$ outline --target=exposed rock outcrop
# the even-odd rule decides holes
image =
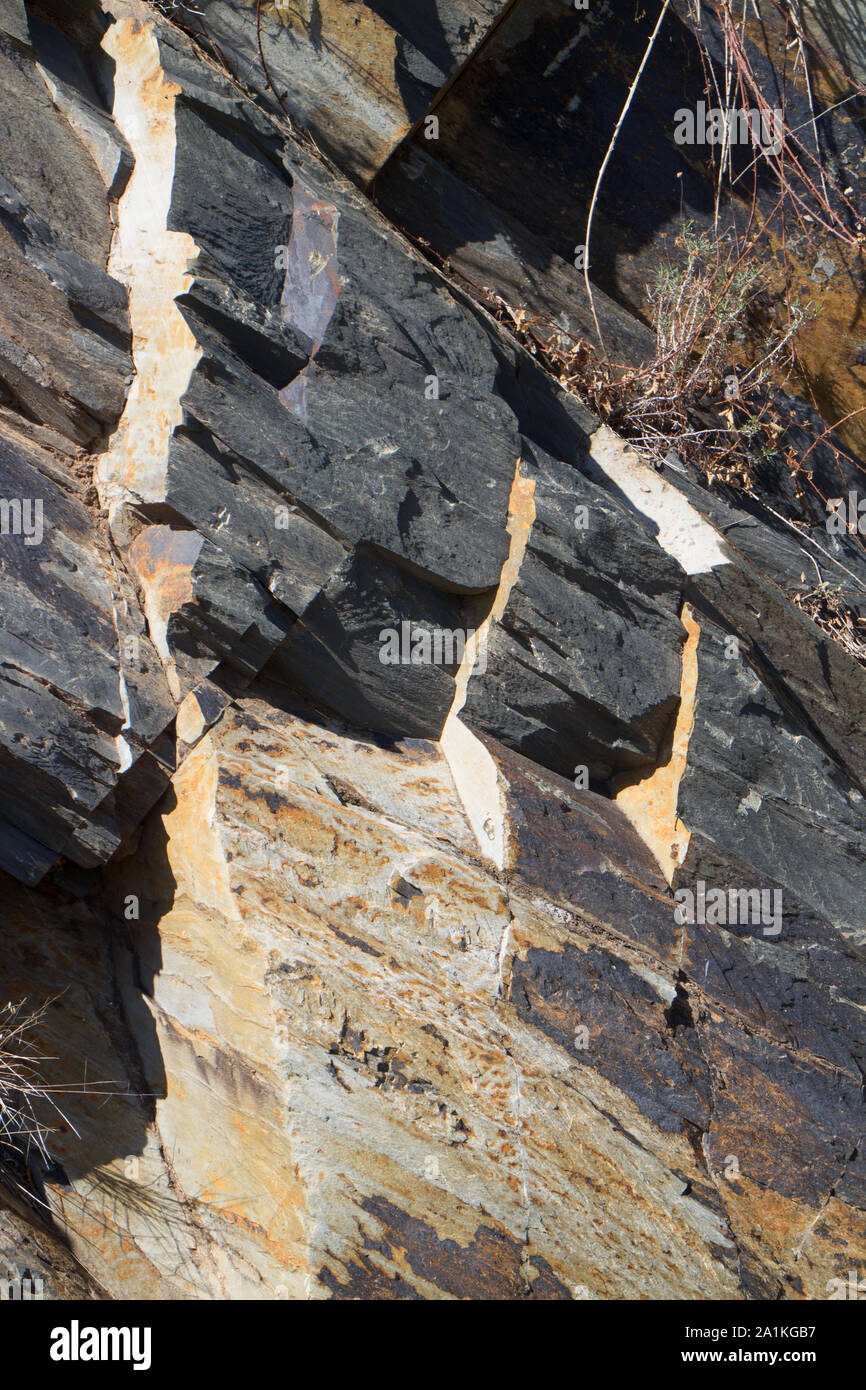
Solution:
[[[866,836],[863,666],[793,603],[815,561],[850,575],[859,614],[866,569],[858,540],[803,521],[784,482],[736,499],[671,464],[656,472],[562,386],[489,314],[477,280],[582,333],[593,320],[552,204],[570,180],[554,162],[538,173],[539,205],[502,177],[508,135],[489,116],[496,76],[531,51],[560,90],[577,44],[616,25],[616,7],[444,0],[415,10],[384,3],[262,5],[216,0],[197,12],[127,0],[0,4],[5,136],[0,171],[0,460],[4,505],[0,555],[0,863],[5,901],[0,998],[43,1002],[53,1082],[72,1087],[50,1140],[54,1169],[21,1158],[15,1213],[2,1216],[3,1251],[46,1204],[67,1245],[40,1253],[58,1296],[261,1298],[814,1298],[866,1255],[864,880]],[[653,346],[638,300],[604,262],[595,304],[612,347],[639,362]],[[658,131],[641,179],[660,181],[670,155]],[[423,120],[435,104],[442,143],[426,139]]]

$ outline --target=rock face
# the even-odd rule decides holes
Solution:
[[[358,182],[367,181],[418,122],[439,94],[488,36],[509,7],[509,0],[433,0],[417,7],[392,0],[345,4],[337,0],[284,0],[256,5],[256,0],[207,0],[183,18],[213,53],[219,55],[269,109],[284,114],[311,131],[320,147]]]
[[[536,33],[557,44],[575,13],[542,0],[270,5],[214,0],[193,14],[128,0],[41,3],[0,4],[6,140],[0,167],[0,789],[0,868],[7,912],[0,940],[0,999],[42,1003],[51,1084],[71,1087],[49,1139],[53,1168],[0,1146],[0,1271],[24,1268],[16,1246],[31,1227],[40,1269],[56,1298],[817,1298],[866,1256],[864,882],[866,878],[866,696],[861,665],[793,603],[814,564],[848,575],[856,615],[866,586],[860,542],[798,519],[790,479],[739,499],[668,466],[656,472],[556,382],[471,293],[478,274],[577,331],[591,322],[581,282],[544,210],[492,190],[460,138],[490,108],[494,73]],[[596,298],[608,338],[637,362],[653,341],[612,276]],[[551,165],[538,185],[548,200],[563,176]],[[443,144],[423,134],[435,102]],[[823,488],[830,452],[811,465]],[[430,241],[425,257],[399,227]]]

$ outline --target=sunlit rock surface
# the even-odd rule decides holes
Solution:
[[[563,220],[571,167],[538,158],[538,206],[504,176],[511,102],[496,92],[535,33],[548,47],[549,82],[577,81],[570,6],[438,2],[423,25],[395,4],[261,6],[262,69],[254,5],[215,0],[188,33],[138,0],[0,6],[4,132],[0,169],[0,458],[4,504],[0,542],[0,998],[48,1005],[40,1036],[54,1085],[70,1086],[50,1138],[52,1167],[0,1150],[0,1278],[30,1257],[56,1298],[815,1298],[866,1256],[863,667],[790,602],[821,552],[850,576],[855,614],[866,573],[857,539],[797,522],[790,478],[745,500],[640,461],[491,318],[470,291],[477,274],[586,330],[588,311]],[[601,262],[597,308],[614,345],[637,361],[652,342],[624,270]],[[606,55],[618,12],[608,4],[581,34]],[[461,635],[437,660],[411,658],[416,633]],[[768,906],[743,920],[704,908],[734,892]],[[811,465],[823,491],[833,476],[827,449]],[[436,105],[441,142],[425,139],[422,118]],[[651,144],[640,181],[659,181]]]

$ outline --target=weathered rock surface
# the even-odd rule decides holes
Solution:
[[[83,1272],[80,1266],[56,1234],[39,1221],[38,1213],[19,1205],[12,1194],[5,1192],[4,1202],[9,1203],[0,1212],[0,1294],[3,1301],[64,1300],[100,1299],[105,1295]]]
[[[102,445],[121,412],[132,368],[126,289],[106,272],[111,235],[109,188],[117,189],[117,172],[94,159],[92,143],[75,118],[83,110],[114,133],[107,112],[96,112],[96,88],[86,89],[82,58],[64,36],[34,22],[25,41],[0,40],[5,128],[0,189],[0,297],[0,360],[2,484],[2,590],[0,754],[3,800],[0,816],[0,864],[30,882],[39,880],[61,852],[81,866],[104,862],[164,789],[173,766],[172,752],[158,741],[174,716],[174,706],[128,575],[91,506],[89,459]],[[77,94],[61,100],[49,74],[64,65],[74,71],[63,91]],[[125,143],[116,131],[110,140],[123,164]],[[84,74],[73,89],[77,63]]]
[[[359,183],[369,179],[422,116],[508,8],[508,0],[434,0],[418,7],[391,0],[345,4],[338,0],[284,0],[260,5],[257,19],[255,0],[208,0],[184,19],[265,104],[310,128],[322,149]]]
[[[0,8],[6,139],[0,164],[0,469],[0,858],[5,916],[0,942],[0,998],[47,1004],[43,1039],[68,1120],[53,1117],[52,1168],[0,1151],[0,1167],[48,1204],[70,1251],[35,1249],[60,1298],[814,1298],[866,1256],[864,1165],[864,669],[790,601],[818,563],[866,594],[860,542],[795,520],[793,483],[765,478],[746,502],[669,466],[656,473],[565,391],[471,297],[480,274],[579,333],[588,324],[561,203],[570,165],[539,168],[538,205],[478,171],[505,136],[493,123],[475,150],[469,134],[491,111],[495,84],[540,33],[553,86],[576,78],[571,7],[442,0],[422,12],[384,4],[261,6],[262,72],[256,6],[213,0],[188,34],[139,0]],[[649,340],[612,274],[598,308],[619,349],[637,361]],[[779,901],[773,915],[674,914],[683,891]],[[359,190],[437,98],[443,141],[404,147],[378,178],[378,209]],[[17,1269],[32,1208],[10,1184],[2,1258]],[[444,275],[384,215],[423,237],[424,209],[439,209],[433,245],[458,274]],[[830,484],[832,450],[811,458],[822,491]],[[437,660],[413,641],[459,635]],[[652,147],[641,180],[658,178]]]
[[[494,746],[511,836],[511,869],[504,878],[482,865],[446,762],[434,744],[411,742],[386,750],[277,706],[272,688],[241,702],[189,755],[174,782],[173,804],[111,873],[116,927],[111,934],[82,906],[73,929],[80,947],[101,939],[102,975],[72,967],[51,1024],[76,1042],[66,1059],[72,1075],[85,1056],[115,1078],[132,1077],[144,1100],[75,1098],[70,1117],[88,1139],[55,1143],[68,1186],[49,1188],[81,1259],[114,1292],[263,1297],[585,1297],[694,1297],[818,1295],[844,1253],[833,1240],[863,1240],[856,1162],[862,979],[850,1001],[834,995],[856,963],[837,933],[804,919],[778,942],[698,930],[684,941],[659,871],[617,808]],[[67,956],[22,899],[4,954],[4,978],[13,987],[38,976],[50,990]],[[808,1009],[794,963],[804,930],[814,938]],[[136,1258],[120,1269],[114,1251],[118,1207]],[[141,920],[123,927],[122,903],[140,894]],[[135,1056],[125,1055],[123,1020],[135,1035]],[[740,1157],[736,1182],[723,1177],[731,1153]]]

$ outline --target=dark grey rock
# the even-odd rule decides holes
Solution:
[[[517,220],[453,174],[434,154],[435,144],[430,141],[424,149],[420,141],[403,145],[376,178],[373,189],[377,204],[404,231],[431,249],[435,257],[445,261],[450,272],[464,278],[475,292],[489,290],[502,297],[510,308],[527,310],[527,319],[542,316],[535,328],[543,342],[562,329],[561,347],[576,346],[581,339],[595,343],[596,332],[581,268],[561,257]],[[636,366],[652,357],[655,347],[655,333],[596,286],[592,297],[607,348],[617,361]]]
[[[288,681],[316,703],[333,709],[356,725],[398,737],[439,738],[454,697],[454,677],[458,662],[412,665],[411,660],[397,664],[381,659],[389,650],[385,635],[391,629],[402,637],[404,622],[409,631],[464,630],[468,626],[466,607],[457,595],[437,592],[372,547],[360,547],[300,618],[269,666],[268,673]]]
[[[124,761],[130,765],[173,719],[174,709],[159,659],[147,635],[130,586],[111,566],[92,518],[72,488],[62,489],[47,469],[39,468],[44,455],[35,447],[5,435],[0,436],[0,457],[9,530],[0,536],[3,623],[0,632],[0,742],[3,751],[4,817],[55,855],[62,850],[76,862],[94,863],[111,852],[121,838],[111,814],[99,810],[118,782]],[[27,853],[24,868],[29,876],[45,866],[45,854]],[[14,530],[20,515],[23,529]]]
[[[506,0],[434,0],[424,5],[406,5],[377,0],[347,16],[342,0],[318,0],[312,9],[263,9],[255,16],[238,0],[206,0],[183,14],[186,26],[198,32],[241,82],[268,109],[311,131],[318,145],[358,182],[366,182],[431,104],[441,86],[456,73],[507,7]]]
[[[866,919],[862,890],[866,868],[866,818],[863,795],[850,774],[813,739],[814,730],[789,699],[784,707],[752,667],[746,642],[739,657],[725,658],[727,632],[702,616],[698,658],[699,674],[694,725],[680,791],[679,813],[688,828],[750,868],[750,881],[732,886],[757,887],[770,880],[778,883],[832,924],[862,932]],[[809,647],[801,641],[791,654],[797,656]]]
[[[537,449],[528,454],[526,472],[535,477],[536,518],[521,568],[500,624],[490,634],[487,673],[472,678],[466,708],[468,722],[563,776],[572,777],[578,764],[587,766],[592,785],[602,787],[615,772],[653,764],[678,705],[684,632],[679,620],[683,575],[678,565],[664,553],[626,505],[579,473]]]

